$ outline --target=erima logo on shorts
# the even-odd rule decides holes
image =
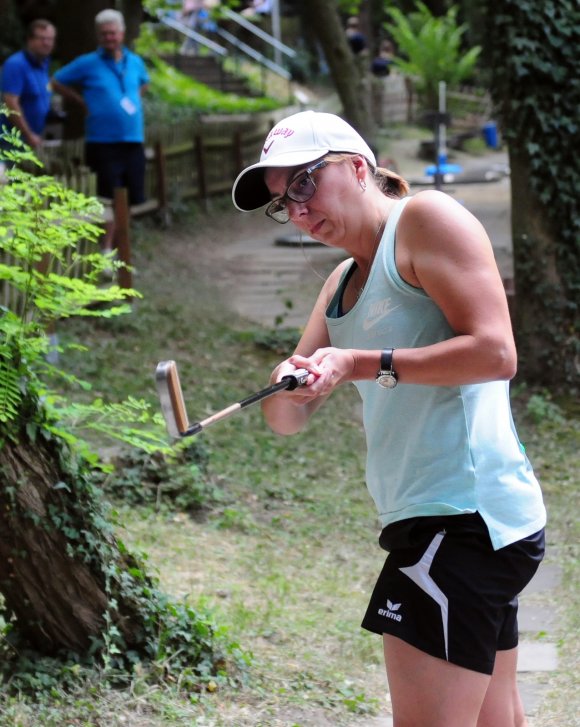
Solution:
[[[395,612],[400,609],[401,605],[400,603],[396,604],[392,603],[388,598],[387,601],[387,609],[379,608],[377,613],[381,616],[400,622],[402,621],[402,616]]]

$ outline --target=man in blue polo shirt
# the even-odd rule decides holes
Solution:
[[[97,192],[99,196],[112,199],[115,187],[127,187],[130,204],[142,203],[145,198],[144,184],[145,168],[143,111],[141,97],[149,82],[149,77],[143,60],[124,46],[125,26],[123,15],[116,10],[106,9],[97,14],[95,21],[99,48],[94,52],[82,55],[60,69],[53,78],[54,91],[81,104],[86,109],[85,134],[85,158],[88,165],[97,174]],[[103,243],[104,252],[112,249],[113,227],[108,225]]]
[[[8,117],[0,115],[0,125],[9,128],[13,126],[20,130],[23,140],[34,149],[42,144],[42,138],[51,104],[51,93],[49,71],[50,55],[54,46],[56,35],[56,28],[47,20],[39,19],[32,22],[27,28],[25,48],[9,57],[2,68],[1,88],[3,101],[10,110]]]

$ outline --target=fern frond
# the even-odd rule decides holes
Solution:
[[[53,412],[61,422],[66,423],[66,430],[72,433],[90,430],[150,453],[158,451],[171,452],[162,416],[156,411],[152,413],[150,403],[130,397],[119,403],[107,403],[98,398],[89,404],[76,403],[68,404],[63,399],[51,401]]]
[[[148,451],[169,451],[164,426],[157,415],[151,415],[147,404],[133,399],[117,404],[107,404],[100,400],[89,404],[72,405],[51,391],[44,381],[55,381],[58,376],[69,384],[89,386],[56,368],[45,358],[49,349],[48,324],[72,316],[112,317],[131,311],[130,300],[142,296],[134,289],[123,289],[116,285],[101,286],[100,275],[112,262],[94,248],[102,231],[103,209],[99,201],[69,189],[49,175],[33,174],[14,167],[7,172],[9,183],[0,186],[0,291],[4,305],[0,307],[0,423],[6,431],[30,401],[37,406],[32,415],[26,417],[27,434],[32,440],[38,427],[66,441],[78,450],[88,446],[73,433],[78,430],[96,431]],[[14,150],[6,157],[17,162],[37,160],[15,133],[9,137]]]
[[[8,351],[4,347],[0,349],[0,422],[5,423],[17,419],[20,404],[22,400],[22,392],[20,386],[20,375]]]

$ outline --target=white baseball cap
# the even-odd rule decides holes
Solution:
[[[266,137],[259,162],[248,167],[239,174],[233,185],[232,198],[235,206],[242,211],[257,209],[271,201],[271,196],[264,180],[264,169],[275,167],[294,167],[312,162],[331,152],[345,152],[363,155],[376,168],[376,159],[370,148],[357,131],[340,117],[332,114],[309,110],[297,113],[282,120],[275,125]]]

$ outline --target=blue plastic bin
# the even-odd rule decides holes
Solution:
[[[463,168],[459,165],[455,164],[451,164],[445,163],[446,164],[432,165],[425,168],[425,176],[433,176],[438,173],[443,175],[452,174],[454,175],[463,173]]]
[[[482,131],[485,142],[488,147],[494,149],[498,149],[499,145],[497,125],[495,122],[491,121],[482,126]]]

